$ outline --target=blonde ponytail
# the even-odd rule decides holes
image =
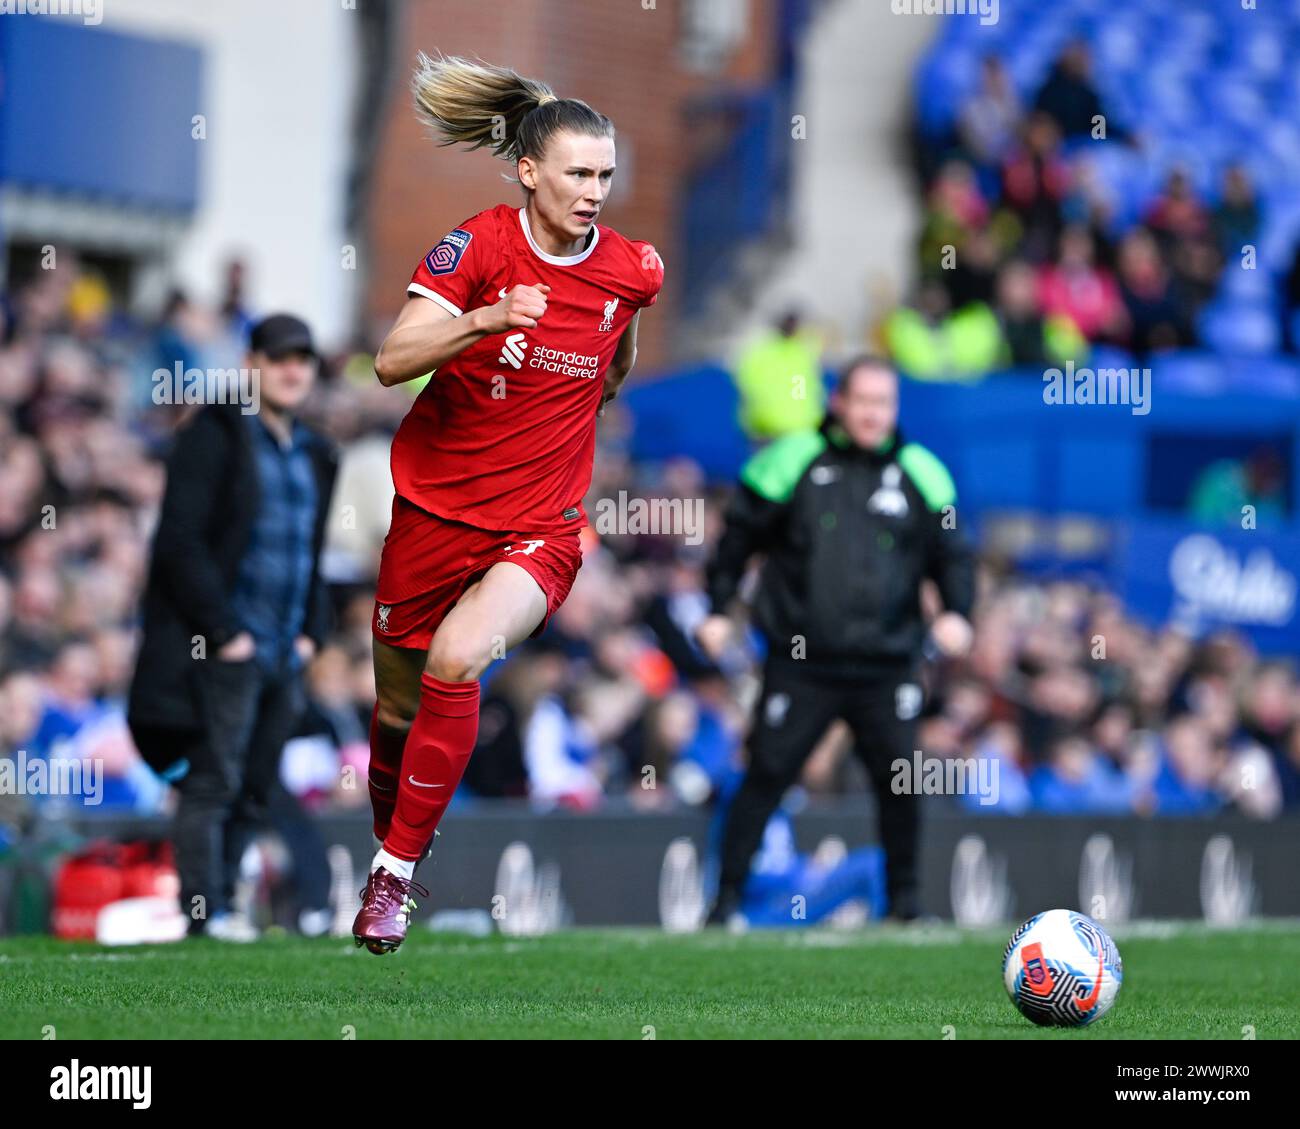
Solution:
[[[577,99],[561,99],[543,82],[523,77],[514,70],[453,56],[430,57],[422,52],[418,55],[412,86],[417,116],[438,136],[440,145],[464,144],[471,150],[488,146],[500,158],[514,162],[523,156],[540,157],[551,135],[565,129],[597,136],[614,136],[614,127],[611,121]]]

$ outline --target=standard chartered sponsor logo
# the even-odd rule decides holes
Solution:
[[[498,363],[508,364],[517,369],[522,366],[522,360],[528,347],[525,336],[521,333],[509,335],[503,345],[502,350]]]
[[[592,379],[596,378],[599,362],[599,355],[586,355],[558,350],[541,345],[535,345],[528,362],[529,367],[538,368],[568,376]]]
[[[528,367],[584,379],[596,379],[599,369],[599,358],[597,354],[587,355],[556,349],[539,344],[528,342],[524,334],[516,333],[507,337],[498,360],[499,364],[507,364],[516,369]]]

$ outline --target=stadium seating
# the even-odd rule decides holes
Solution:
[[[1277,295],[1300,234],[1300,5],[1282,3],[1249,8],[1219,0],[1189,0],[1174,7],[1151,0],[1117,6],[1098,0],[1066,0],[1046,6],[1029,0],[1001,0],[996,25],[986,25],[975,19],[949,19],[915,77],[915,99],[922,136],[937,140],[953,129],[962,105],[979,86],[981,60],[990,53],[1000,56],[1020,96],[1028,102],[1039,88],[1063,46],[1079,38],[1091,47],[1093,80],[1116,121],[1107,124],[1137,133],[1136,147],[1074,141],[1072,151],[1086,148],[1101,185],[1116,203],[1112,220],[1119,231],[1132,225],[1156,197],[1169,170],[1182,166],[1202,199],[1217,200],[1224,172],[1233,162],[1245,165],[1259,193],[1263,212],[1256,272],[1225,270],[1218,301],[1205,312],[1201,327],[1205,344],[1214,352],[1260,357],[1282,347]],[[1159,61],[1151,66],[1147,44],[1160,43]]]

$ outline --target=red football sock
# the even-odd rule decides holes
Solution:
[[[479,682],[448,683],[424,673],[419,711],[407,739],[398,786],[396,810],[383,848],[395,857],[414,861],[421,858],[463,774],[475,744],[478,730]]]
[[[382,842],[388,833],[397,799],[397,787],[408,731],[392,729],[378,722],[378,702],[371,717],[369,733],[370,756],[368,772],[368,787],[372,805],[374,835]]]

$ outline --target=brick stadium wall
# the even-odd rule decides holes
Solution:
[[[774,64],[775,0],[750,0],[749,36],[718,74],[700,75],[681,65],[680,20],[678,0],[659,0],[647,11],[640,0],[512,0],[488,5],[480,0],[414,0],[405,6],[393,92],[383,127],[368,212],[368,262],[364,292],[367,327],[381,336],[398,312],[411,270],[432,244],[464,218],[498,202],[522,201],[521,188],[500,178],[511,167],[481,151],[472,153],[433,145],[415,119],[406,86],[418,49],[479,57],[545,80],[561,95],[583,99],[614,120],[620,142],[630,142],[630,152],[620,151],[620,175],[602,221],[631,237],[651,240],[668,264],[667,284],[657,307],[641,326],[639,375],[672,361],[673,268],[677,250],[678,214],[686,171],[708,139],[693,135],[683,107],[688,98],[721,85],[763,82]],[[631,164],[630,178],[623,178],[622,166]]]

